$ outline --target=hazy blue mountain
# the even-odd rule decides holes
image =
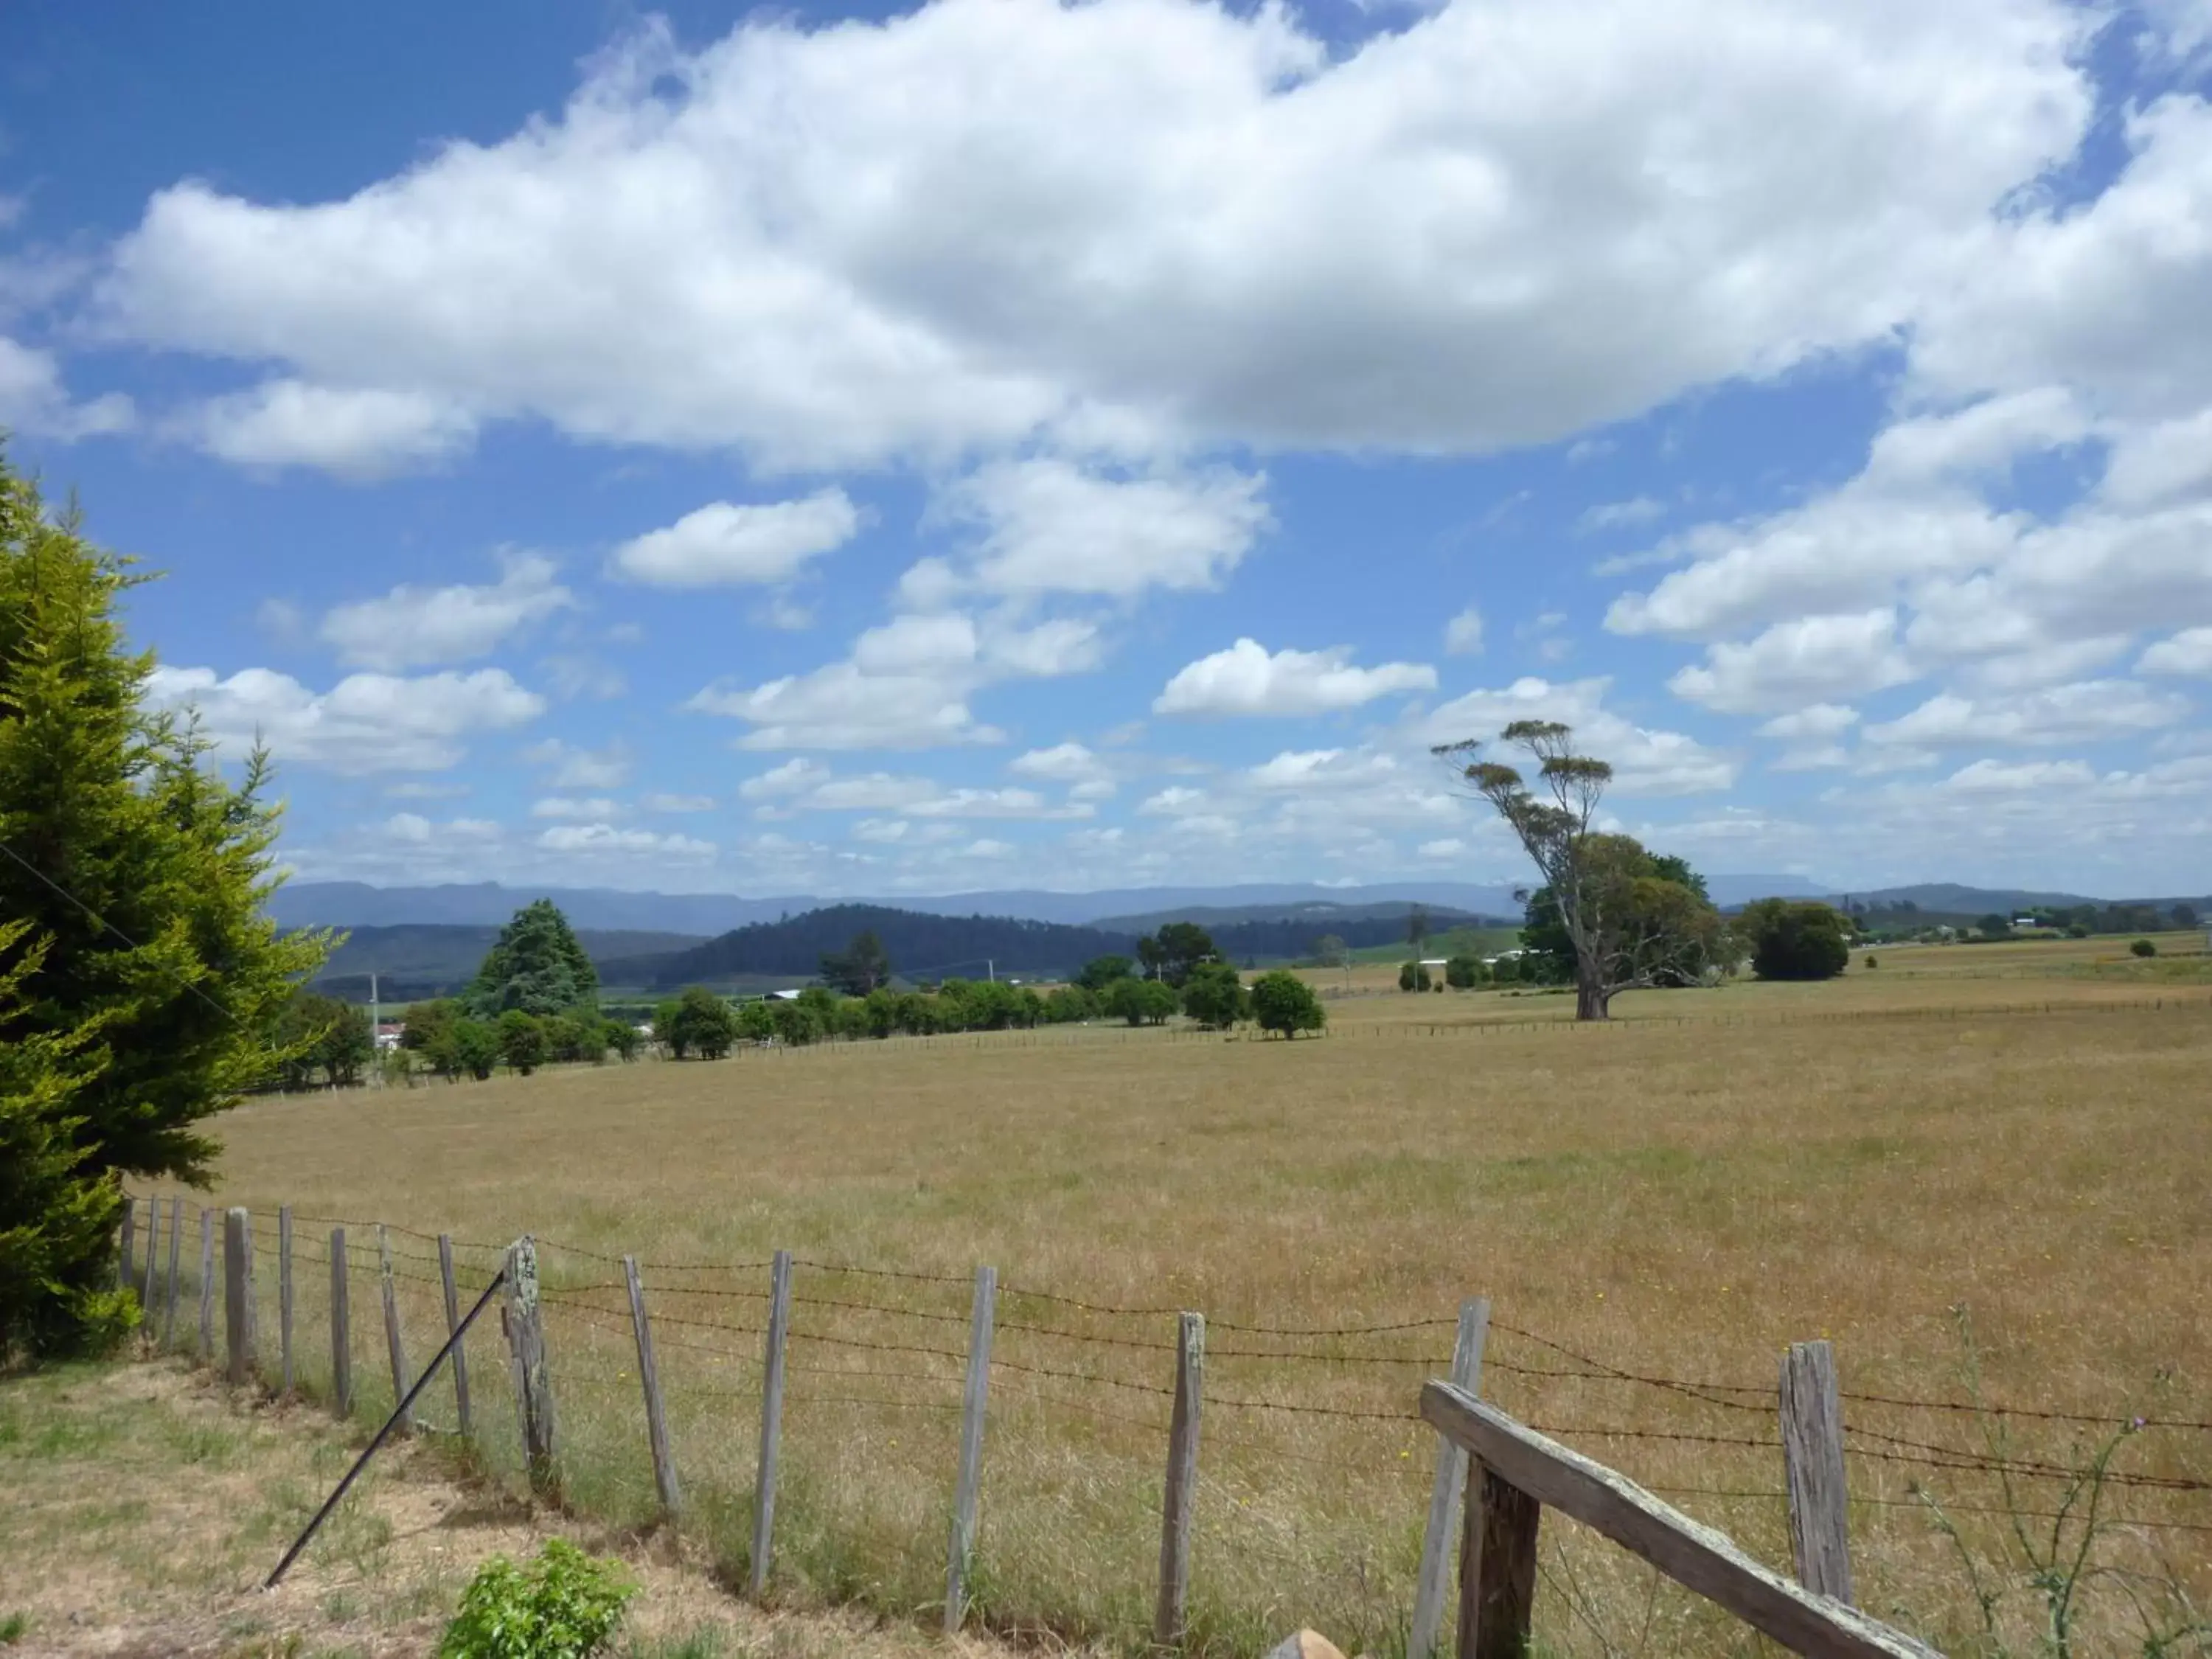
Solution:
[[[386,1002],[401,1002],[452,994],[471,981],[501,929],[495,925],[404,924],[352,927],[313,981],[323,992],[359,1001],[368,999],[371,971],[378,975],[377,991]],[[620,959],[678,952],[704,942],[701,936],[670,931],[577,929],[578,941],[597,965]]]
[[[1513,916],[1521,910],[1511,884],[1479,884],[1437,880],[1334,886],[1314,884],[1246,884],[1212,887],[1149,887],[1068,893],[1030,890],[986,890],[939,896],[894,896],[836,900],[802,895],[750,898],[731,894],[672,894],[604,889],[512,887],[495,883],[381,888],[358,883],[294,882],[277,891],[269,908],[282,926],[383,927],[422,924],[497,927],[536,897],[551,897],[578,929],[647,931],[710,936],[836,904],[872,904],[938,916],[992,916],[1091,927],[1110,919],[1181,917],[1199,910],[1233,911],[1239,921],[1297,918],[1313,906],[1353,907],[1419,903],[1468,915]],[[1727,906],[1767,896],[1814,896],[1829,890],[1796,875],[1720,875],[1709,878],[1715,902]]]

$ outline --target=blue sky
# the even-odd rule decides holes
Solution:
[[[2040,0],[1869,1],[1814,9],[1759,0],[1518,0],[1229,9],[1171,0],[947,0],[902,12],[556,5],[95,9],[17,0],[0,76],[0,416],[14,461],[82,500],[90,533],[167,574],[132,599],[133,629],[162,659],[155,689],[233,752],[262,734],[291,803],[283,852],[303,877],[867,894],[1269,879],[1518,879],[1518,856],[1425,752],[1526,715],[1567,720],[1618,769],[1611,819],[1713,872],[1791,871],[1852,887],[1938,878],[2119,894],[2203,891],[2212,772],[2212,9],[2196,0],[2095,8]]]

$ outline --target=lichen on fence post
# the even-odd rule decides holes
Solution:
[[[544,1331],[535,1237],[526,1233],[511,1244],[507,1256],[509,1286],[507,1326],[526,1465],[532,1491],[548,1498],[557,1494],[559,1483],[555,1406]]]

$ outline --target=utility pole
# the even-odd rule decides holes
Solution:
[[[995,983],[995,969],[994,959],[987,958],[987,974],[991,982]]]
[[[383,1082],[380,1041],[380,1022],[378,975],[376,970],[371,970],[371,1026],[372,1050],[370,1066],[371,1087],[380,1087]]]

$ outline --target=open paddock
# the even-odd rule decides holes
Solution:
[[[1211,1324],[1191,1617],[1198,1651],[1244,1654],[1300,1620],[1376,1654],[1402,1646],[1435,1441],[1411,1416],[1421,1378],[1440,1371],[1462,1296],[1493,1298],[1486,1395],[1789,1566],[1772,1389],[1784,1344],[1831,1339],[1848,1395],[2027,1406],[2094,1419],[1997,1418],[1846,1399],[1859,1601],[1954,1651],[1991,1652],[1961,1559],[1914,1489],[1938,1497],[1978,1563],[2006,1584],[1992,1618],[2009,1651],[2028,1651],[2045,1608],[2012,1572],[2007,1507],[2045,1516],[2065,1491],[2046,1471],[2079,1466],[2132,1415],[2153,1420],[2118,1444],[2098,1559],[2160,1583],[2212,1594],[2212,1398],[2205,1286],[2212,1263],[2212,988],[2097,970],[2125,941],[2064,946],[1917,947],[1828,986],[1751,986],[1626,997],[1613,1029],[1571,1030],[1564,999],[1457,994],[1334,998],[1330,1037],[1291,1043],[1109,1028],[902,1041],[251,1103],[225,1119],[218,1199],[256,1209],[263,1352],[274,1353],[274,1211],[381,1220],[490,1246],[526,1230],[548,1239],[549,1334],[572,1498],[589,1510],[644,1524],[655,1505],[618,1255],[643,1259],[690,1530],[734,1571],[746,1553],[767,1257],[780,1246],[799,1255],[775,1584],[789,1601],[856,1601],[921,1620],[941,1595],[970,1270],[989,1261],[1003,1279],[975,1596],[993,1625],[1141,1650],[1156,1580],[1174,1309],[1203,1310]],[[1755,1640],[1619,1553],[1547,1522],[1537,1630],[1555,1653],[1753,1652]],[[364,1415],[386,1402],[373,1237],[354,1230],[353,1352]],[[472,1343],[478,1427],[495,1464],[516,1462],[510,1396],[495,1329]],[[301,1222],[300,1370],[312,1385],[327,1374],[321,1222]],[[415,1363],[443,1335],[430,1245],[394,1237]],[[2141,1651],[2124,1586],[2107,1578],[2085,1589],[2074,1652]],[[483,1283],[495,1251],[463,1248],[464,1279]],[[440,1384],[424,1414],[449,1425],[451,1395]]]

